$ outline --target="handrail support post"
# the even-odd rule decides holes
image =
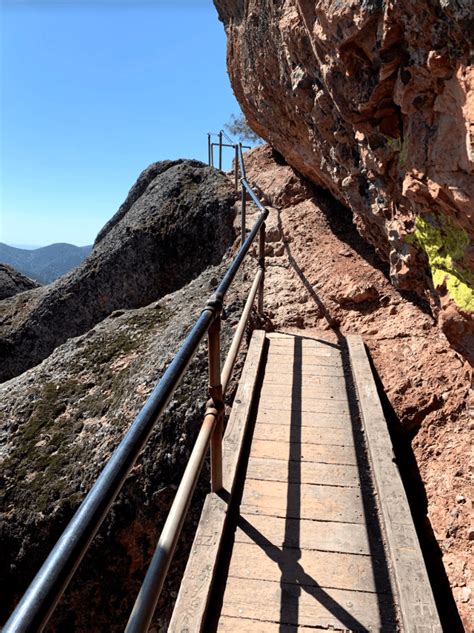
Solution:
[[[219,170],[222,170],[222,131],[220,131],[218,135],[219,139],[219,161],[218,166]]]
[[[247,195],[245,187],[243,183],[241,183],[242,187],[241,194],[241,245],[243,245],[245,241],[246,229],[246,201]]]
[[[209,133],[207,134],[208,140],[208,165],[211,166],[212,166],[212,162],[211,143],[211,134]]]
[[[211,488],[212,492],[216,492],[222,489],[223,484],[222,475],[222,447],[224,410],[223,393],[221,381],[220,342],[221,318],[219,313],[215,318],[211,326],[208,331],[208,350],[209,372],[209,395],[210,399],[208,406],[212,405],[218,411],[218,415],[210,443],[211,463]]]
[[[239,164],[238,145],[236,144],[234,145],[235,153],[234,163],[235,177],[235,187],[236,191],[238,190],[239,174]]]
[[[265,221],[261,227],[259,233],[259,266],[262,272],[262,274],[259,286],[258,299],[258,310],[259,314],[263,315],[264,299],[264,288],[265,266],[265,246],[266,226]]]

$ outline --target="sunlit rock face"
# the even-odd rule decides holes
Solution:
[[[472,360],[474,355],[474,228],[473,205],[474,72],[469,57],[474,11],[466,0],[431,2],[417,0],[342,2],[331,0],[215,0],[220,19],[224,22],[228,39],[228,70],[235,93],[252,128],[282,154],[287,162],[315,183],[331,191],[338,200],[351,208],[359,233],[376,248],[380,256],[389,263],[391,280],[399,289],[414,291],[429,301],[442,329],[456,348]]]

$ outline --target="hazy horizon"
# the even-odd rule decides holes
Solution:
[[[80,248],[88,247],[93,245],[93,242],[86,244],[74,244],[70,242],[66,242],[60,241],[62,242],[50,242],[42,244],[37,245],[27,244],[16,244],[5,242],[0,242],[10,247],[25,250],[35,250],[58,244],[66,244]]]

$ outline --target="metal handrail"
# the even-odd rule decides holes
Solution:
[[[247,320],[258,289],[258,309],[263,310],[265,222],[268,212],[258,200],[246,180],[242,178],[242,189],[247,190],[261,212],[250,232],[174,358],[133,422],[131,426],[52,550],[4,627],[3,633],[33,633],[43,629],[92,541],[148,438],[157,419],[161,415],[189,365],[206,333],[208,334],[209,376],[209,400],[200,432],[174,500],[144,582],[127,625],[127,633],[146,631],[150,623],[209,445],[211,446],[211,489],[215,491],[222,489],[222,448],[224,396],[242,339]],[[224,298],[257,234],[259,234],[259,266],[222,372],[220,368],[220,324]],[[243,166],[242,146],[238,145],[239,161]]]
[[[208,132],[207,136],[208,138],[208,163],[210,166],[214,166],[214,154],[213,150],[215,146],[219,148],[218,161],[218,166],[219,170],[222,170],[222,149],[225,147],[230,147],[234,148],[235,154],[234,168],[235,172],[235,186],[237,190],[239,178],[238,179],[239,163],[242,167],[244,161],[240,159],[242,149],[251,149],[251,147],[240,143],[235,143],[224,130],[221,129],[218,133],[214,132]],[[218,143],[212,142],[212,136],[217,136],[219,140]],[[223,136],[227,139],[228,143],[223,143],[222,140]]]

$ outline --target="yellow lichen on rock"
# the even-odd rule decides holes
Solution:
[[[467,232],[463,229],[454,225],[448,218],[441,216],[418,216],[415,221],[416,229],[413,235],[412,239],[427,255],[434,286],[438,287],[445,283],[449,295],[460,309],[469,312],[474,312],[474,274],[460,267],[456,262],[462,259],[469,244],[469,238]]]

